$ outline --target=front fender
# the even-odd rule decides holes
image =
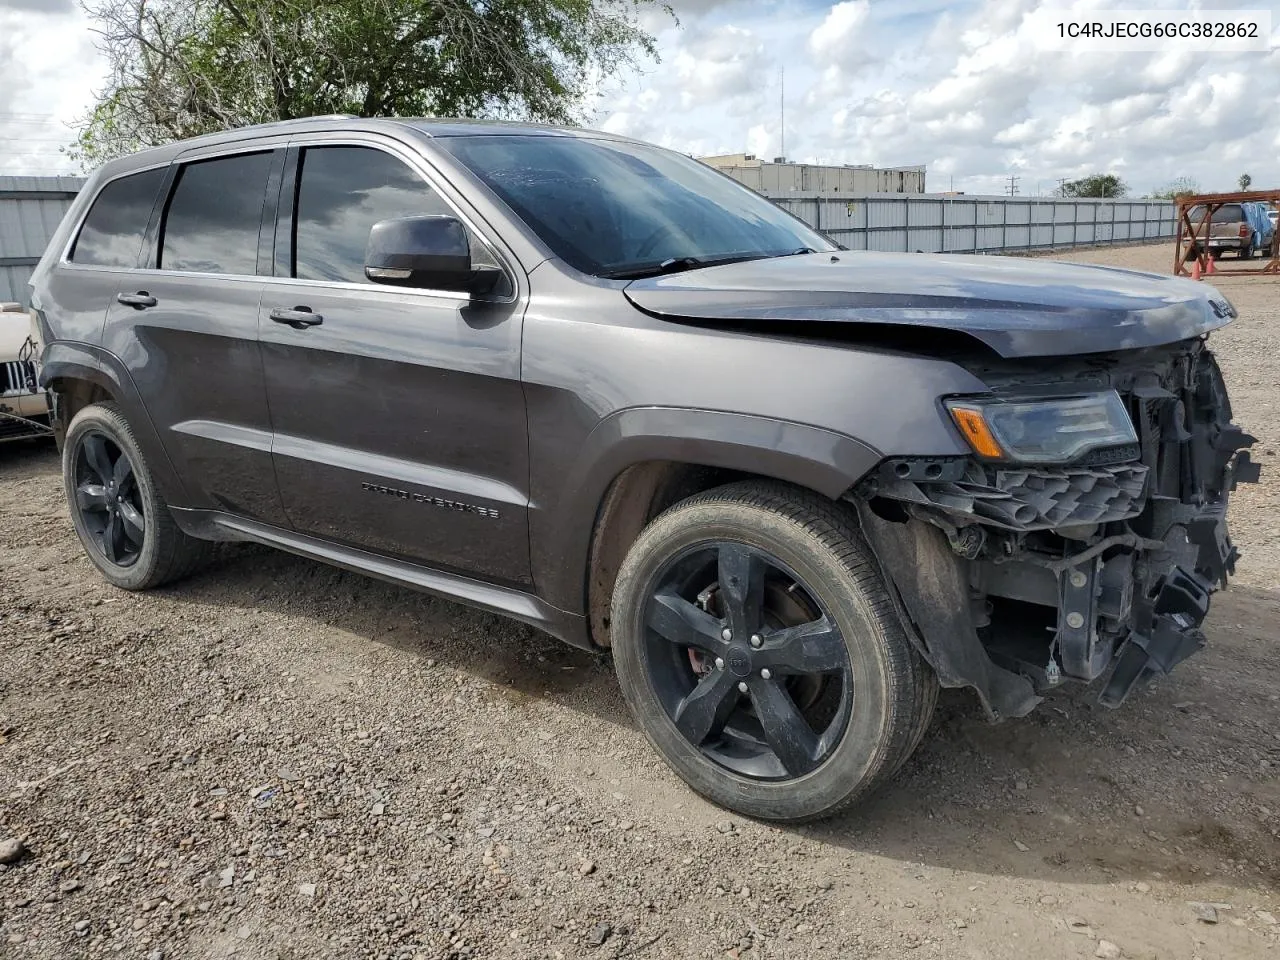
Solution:
[[[591,537],[598,509],[613,480],[629,467],[645,462],[668,461],[744,472],[786,481],[814,490],[836,500],[880,461],[881,452],[856,439],[806,424],[721,411],[652,406],[621,409],[599,422],[587,437],[558,490],[556,502],[534,506],[529,519],[534,576],[543,597],[562,609],[580,613],[586,605],[585,572],[589,563]]]

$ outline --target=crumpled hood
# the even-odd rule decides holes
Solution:
[[[625,288],[626,295],[639,309],[669,320],[749,328],[753,322],[801,321],[917,327],[966,333],[1005,357],[1068,355],[1146,347],[1178,341],[1226,325],[1236,313],[1215,288],[1191,280],[1108,267],[996,256],[929,255],[842,251],[729,264],[634,281]]]

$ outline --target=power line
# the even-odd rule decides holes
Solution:
[[[1018,190],[1017,184],[1021,177],[1012,175],[1008,176],[1008,184],[1005,191],[1008,195],[1013,196],[1017,194]]]

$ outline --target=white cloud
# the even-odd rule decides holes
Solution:
[[[88,109],[94,88],[101,83],[104,71],[84,15],[71,0],[0,0],[0,174],[53,174],[78,172],[61,151],[75,139],[74,120]]]
[[[862,28],[870,14],[870,0],[843,0],[830,8],[823,20],[810,34],[808,46],[815,59],[821,64],[840,64],[850,57],[855,59],[866,55],[860,42]]]
[[[1085,17],[1096,9],[1133,9],[1148,6],[1129,0],[851,0],[815,5],[805,0],[729,0],[685,19],[685,31],[663,35],[662,53],[696,58],[695,41],[711,28],[733,26],[763,40],[762,61],[786,68],[787,112],[786,153],[797,160],[891,164],[928,163],[936,187],[998,191],[1011,171],[1023,176],[1023,190],[1050,190],[1057,179],[1108,169],[1123,175],[1137,193],[1157,188],[1179,176],[1192,176],[1207,188],[1229,188],[1246,166],[1257,184],[1280,182],[1271,105],[1280,100],[1280,52],[1240,54],[1189,52],[1105,54],[1086,52],[1050,53],[1036,37],[1039,10]],[[715,143],[715,153],[742,150],[773,156],[779,148],[777,85],[756,83],[751,97],[709,102],[697,95],[682,98],[683,112],[667,109],[691,70],[685,58],[680,72],[648,81],[663,93],[646,124],[659,141],[683,145]],[[1271,9],[1280,46],[1280,3],[1275,0],[1212,0],[1203,6]],[[608,117],[611,102],[600,103],[601,117]]]
[[[1150,5],[1132,0],[691,0],[675,5],[680,27],[655,14],[645,20],[657,34],[662,63],[600,82],[592,124],[694,154],[744,152],[771,157],[782,151],[779,69],[785,68],[786,153],[794,160],[888,164],[927,163],[933,187],[998,192],[1011,171],[1023,177],[1024,191],[1098,170],[1115,169],[1140,193],[1185,174],[1208,188],[1229,188],[1246,168],[1258,184],[1280,184],[1280,144],[1272,113],[1280,97],[1280,0],[1203,0],[1203,8],[1258,8],[1272,11],[1274,48],[1268,53],[1047,53],[1035,39],[1035,13],[1045,9],[1083,15],[1100,8],[1140,9]],[[85,111],[102,71],[84,15],[67,0],[0,0],[0,139],[0,172],[58,172],[57,143],[71,140],[67,124]]]

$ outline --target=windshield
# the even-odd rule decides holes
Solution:
[[[691,258],[699,262],[758,258],[837,249],[830,242],[759,195],[702,164],[677,153],[637,143],[575,137],[515,136],[446,137],[436,141],[488,185],[558,256],[581,271],[598,276],[620,275]]]

